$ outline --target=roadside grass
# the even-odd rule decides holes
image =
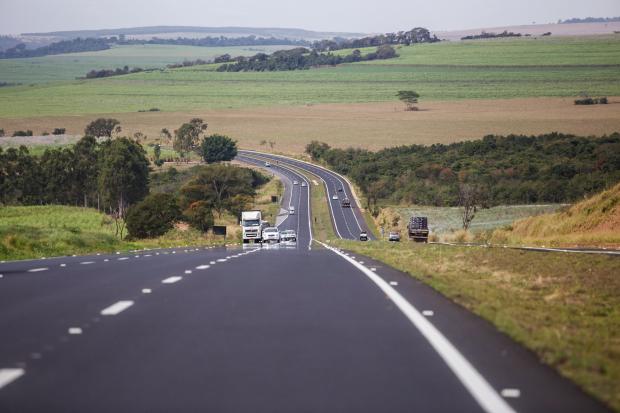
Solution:
[[[611,188],[557,212],[541,215],[520,220],[508,226],[495,230],[490,237],[490,242],[517,245],[567,246],[610,247],[616,248],[620,247],[620,183]]]
[[[215,72],[212,67],[197,66],[175,70],[156,71],[109,78],[0,88],[0,118],[56,115],[136,112],[153,107],[166,111],[176,111],[298,105],[312,105],[322,103],[365,103],[395,101],[396,91],[414,89],[428,100],[483,99],[554,96],[579,96],[584,90],[593,95],[619,96],[620,90],[618,39],[584,39],[575,47],[576,40],[555,39],[549,42],[527,39],[509,41],[466,42],[399,47],[401,57],[374,64],[361,63],[298,71],[266,72]],[[460,58],[454,61],[454,53]]]
[[[380,260],[393,267],[403,271],[426,283],[447,297],[491,322],[501,331],[535,352],[543,362],[553,367],[599,399],[620,410],[620,316],[620,261],[616,257],[551,253],[545,254],[498,248],[473,248],[418,244],[406,242],[395,244],[376,242],[363,243],[339,240],[333,243],[339,247]]]

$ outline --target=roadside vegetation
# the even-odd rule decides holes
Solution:
[[[444,295],[493,323],[498,329],[535,352],[543,362],[552,366],[590,393],[617,409],[620,409],[620,368],[617,344],[620,339],[620,275],[620,261],[615,257],[553,253],[545,254],[498,248],[473,248],[405,243],[335,241],[336,246],[380,260],[393,267],[403,271],[428,284]]]

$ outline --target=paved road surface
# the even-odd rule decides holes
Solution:
[[[303,179],[287,168],[273,167],[287,185],[285,204],[295,205],[298,213],[283,220],[279,226],[298,230],[299,243],[264,247],[251,245],[222,248],[185,248],[0,263],[0,412],[430,412],[589,412],[608,411],[488,324],[412,278],[366,258],[310,244],[308,189],[291,185],[290,181]]]

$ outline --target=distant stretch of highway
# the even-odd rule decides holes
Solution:
[[[355,240],[366,226],[357,204],[349,210],[330,198],[344,195],[356,202],[345,179],[331,172],[296,160],[242,151],[237,160],[265,168],[265,157],[271,158],[269,170],[280,177],[285,186],[282,210],[295,205],[296,215],[281,214],[274,224],[298,232],[298,242],[265,246],[257,244],[199,248],[191,247],[109,254],[50,258],[0,263],[0,412],[370,412],[607,412],[607,408],[590,397],[488,323],[413,278],[376,261],[312,241],[310,194],[317,186],[298,171],[305,170],[325,181],[337,234]]]

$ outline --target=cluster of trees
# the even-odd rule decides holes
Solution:
[[[202,118],[193,118],[188,122],[181,125],[178,129],[174,131],[173,148],[183,159],[189,152],[194,152],[200,155],[206,163],[213,163],[232,160],[237,154],[237,146],[235,141],[228,137],[220,134],[215,134],[208,136],[204,136],[207,129],[208,125]],[[173,137],[167,129],[162,129],[161,135],[169,139]]]
[[[332,65],[380,59],[390,59],[398,56],[394,48],[388,45],[378,46],[377,51],[363,56],[359,50],[355,50],[350,54],[345,56],[337,55],[330,53],[320,53],[315,50],[311,51],[305,48],[297,48],[289,50],[277,51],[270,55],[260,53],[248,58],[242,57],[238,57],[236,63],[224,64],[218,67],[218,71],[238,72],[241,71],[277,71],[300,70],[308,69],[312,67]]]
[[[188,46],[211,47],[253,46],[284,45],[311,46],[309,42],[304,40],[292,40],[287,38],[261,37],[250,35],[251,36],[235,37],[231,38],[223,36],[215,37],[191,38],[180,37],[163,39],[155,37],[149,40],[129,39],[117,42],[122,45],[143,44],[181,45]]]
[[[320,52],[330,51],[344,49],[353,49],[369,47],[376,47],[384,45],[409,45],[421,43],[432,43],[441,41],[435,35],[431,35],[430,31],[425,28],[418,27],[408,31],[400,31],[396,33],[389,33],[357,39],[353,39],[335,38],[331,40],[324,40],[316,41],[312,44],[312,48]]]
[[[606,97],[595,98],[587,97],[583,97],[585,98],[578,99],[574,101],[575,105],[589,105],[604,104],[608,104],[608,98]]]
[[[29,130],[18,130],[13,132],[12,137],[18,137],[33,136],[33,131],[28,129]],[[66,133],[66,129],[64,128],[54,128],[52,132],[52,135],[62,135]],[[5,135],[5,130],[1,128],[0,129],[0,137],[4,137]],[[42,132],[44,136],[50,134],[47,132]]]
[[[182,220],[187,222],[193,227],[201,231],[206,231],[213,227],[214,221],[214,214],[221,216],[225,211],[238,217],[241,213],[252,205],[258,187],[268,182],[269,178],[252,169],[220,164],[195,167],[192,172],[195,176],[181,187],[180,190],[170,193],[157,193],[149,195],[145,199],[129,209],[127,216],[127,227],[130,236],[137,238],[148,238],[162,235],[172,228],[175,222]],[[157,175],[168,177],[171,173],[165,172]],[[174,176],[178,174],[175,169]]]
[[[492,33],[483,31],[480,35],[472,35],[466,36],[461,38],[461,40],[473,40],[484,39],[501,38],[516,37],[520,37],[523,35],[520,33],[508,32],[506,30],[500,33]]]
[[[599,18],[589,17],[584,18],[573,18],[565,20],[559,20],[557,24],[563,24],[586,23],[601,23],[616,22],[620,22],[620,17],[609,17],[605,18],[603,17]]]
[[[28,49],[24,43],[21,43],[0,53],[0,59],[17,58],[24,58],[37,57],[49,55],[105,50],[110,49],[110,40],[102,38],[79,38],[71,40],[65,40],[57,42],[41,47],[33,49]]]
[[[335,170],[352,178],[365,194],[371,209],[378,201],[399,202],[440,206],[460,206],[459,194],[464,184],[474,186],[483,205],[573,202],[588,194],[600,191],[620,181],[620,133],[599,137],[582,137],[554,133],[540,136],[486,136],[482,140],[454,143],[449,145],[437,144],[430,146],[415,145],[389,148],[376,152],[359,149],[342,149],[330,148],[327,144],[314,141],[307,146],[306,151],[315,160],[324,162]]]
[[[86,79],[101,78],[115,76],[124,75],[134,73],[138,73],[144,71],[144,69],[137,67],[130,69],[127,65],[122,68],[110,69],[92,70],[87,73],[85,77]]]
[[[189,67],[197,65],[202,65],[209,64],[209,62],[202,59],[195,59],[197,60],[189,61],[191,60],[186,60],[181,63],[175,63],[166,65],[167,68],[172,68],[170,69],[185,67]]]

